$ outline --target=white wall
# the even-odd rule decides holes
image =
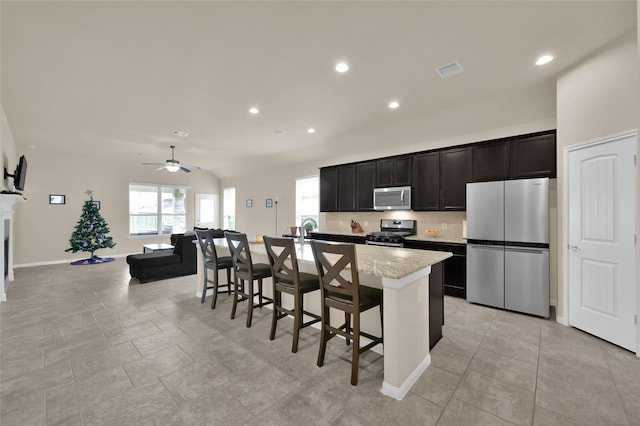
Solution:
[[[6,168],[9,173],[13,174],[17,163],[16,151],[16,147],[7,117],[6,118],[5,111],[0,103],[0,151],[2,155],[2,171]],[[2,189],[8,189],[9,185],[13,184],[13,178],[8,178],[3,180]]]
[[[75,253],[63,251],[69,247],[69,239],[81,215],[83,203],[88,197],[85,192],[88,188],[94,192],[93,199],[101,202],[100,213],[106,221],[116,245],[113,249],[103,249],[96,252],[97,256],[111,256],[142,252],[142,244],[162,242],[169,243],[169,236],[136,238],[130,239],[128,235],[128,186],[130,182],[178,185],[189,186],[187,228],[192,229],[194,225],[194,205],[195,193],[219,194],[219,180],[209,172],[199,171],[190,173],[158,171],[153,167],[127,161],[113,163],[102,161],[99,151],[89,157],[25,148],[28,161],[28,169],[24,194],[27,201],[16,206],[14,262],[17,266],[84,258],[90,253],[80,252]],[[66,196],[66,205],[49,205],[49,194],[62,194]]]
[[[639,114],[638,101],[638,46],[637,33],[633,32],[589,56],[569,70],[561,74],[557,81],[557,125],[558,181],[557,189],[558,235],[564,233],[563,218],[564,213],[563,204],[565,195],[563,191],[563,149],[568,146],[637,128]],[[563,294],[566,284],[563,279],[565,255],[565,250],[560,250],[558,254],[559,263],[558,314],[559,320],[564,320],[565,313],[563,309]]]

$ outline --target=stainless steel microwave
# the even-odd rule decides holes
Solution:
[[[411,186],[403,186],[400,187],[374,188],[374,210],[411,210]]]

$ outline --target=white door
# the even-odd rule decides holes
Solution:
[[[203,228],[219,228],[219,194],[195,194],[195,226]]]
[[[616,137],[568,150],[568,248],[569,310],[569,324],[632,351],[636,352],[636,324],[637,304],[635,223],[636,211],[636,177],[635,162],[637,133]]]

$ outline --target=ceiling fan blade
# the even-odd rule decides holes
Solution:
[[[142,163],[140,164],[146,165],[163,166],[166,164],[164,163],[148,163],[144,162],[146,163]]]
[[[180,166],[180,170],[182,170],[184,172],[190,173],[191,171],[190,169],[184,166]]]
[[[166,165],[164,165],[158,168],[156,168],[156,171],[164,169],[166,169]]]
[[[198,166],[190,165],[186,165],[182,164],[181,167],[187,168],[191,171],[195,170],[199,170],[202,169]]]

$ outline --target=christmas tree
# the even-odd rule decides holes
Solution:
[[[91,264],[114,261],[114,258],[101,258],[93,254],[96,250],[104,248],[113,248],[115,244],[109,234],[109,228],[106,222],[100,213],[98,208],[93,199],[93,192],[90,190],[85,191],[91,199],[85,201],[82,210],[82,214],[69,241],[71,247],[65,251],[71,251],[75,252],[80,251],[91,252],[91,258],[74,262],[71,264]]]

